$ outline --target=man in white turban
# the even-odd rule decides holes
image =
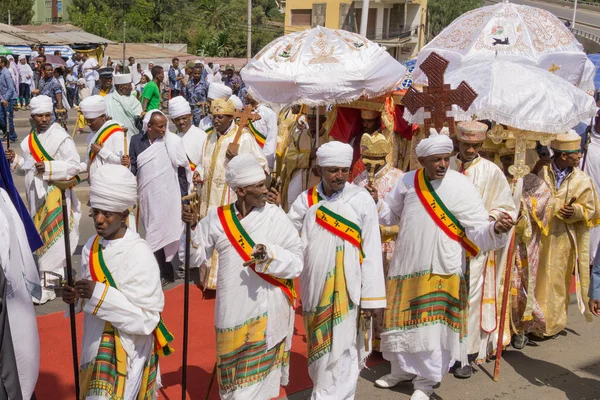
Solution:
[[[82,263],[79,276],[73,287],[66,285],[63,290],[63,299],[67,304],[78,303],[76,309],[84,312],[84,324],[80,360],[80,386],[83,398],[112,398],[115,393],[121,393],[122,399],[154,398],[160,385],[158,356],[169,352],[168,340],[157,339],[164,337],[153,333],[163,331],[164,325],[161,319],[164,302],[159,269],[149,244],[126,226],[129,210],[137,201],[137,182],[135,177],[125,166],[106,164],[97,169],[90,187],[91,212],[97,234],[88,240],[82,251]],[[99,356],[111,353],[112,357]],[[156,379],[151,371],[156,371]]]
[[[263,167],[252,154],[242,154],[229,161],[224,175],[228,185],[236,194],[235,202],[212,209],[196,226],[192,235],[192,264],[199,265],[210,259],[215,251],[219,254],[219,273],[217,279],[215,318],[217,357],[220,395],[222,399],[247,399],[266,400],[279,396],[280,386],[287,384],[296,295],[293,281],[302,271],[302,244],[296,230],[283,211],[277,206],[266,203],[267,191]],[[191,214],[184,213],[184,220],[193,224],[195,220]]]
[[[132,74],[123,74],[121,75],[115,75],[113,79],[115,90],[110,93],[104,98],[106,102],[106,112],[108,116],[117,121],[125,128],[127,128],[126,134],[129,142],[132,136],[139,133],[137,126],[142,110],[141,102],[132,93]]]
[[[87,139],[87,153],[88,157],[85,167],[88,171],[88,179],[91,181],[96,170],[101,166],[105,164],[115,164],[120,165],[122,157],[127,149],[127,143],[125,139],[125,134],[120,124],[116,121],[107,118],[105,97],[94,95],[83,100],[80,104],[80,110],[84,117],[91,131]]]
[[[168,109],[171,120],[177,128],[176,134],[182,139],[192,173],[198,168],[202,171],[202,159],[204,146],[207,136],[206,132],[197,127],[192,124],[192,111],[190,106],[183,96],[178,96],[169,100]]]
[[[455,360],[467,364],[467,344],[465,335],[467,324],[468,304],[467,283],[465,279],[468,258],[476,256],[479,252],[497,249],[506,243],[506,233],[513,224],[511,217],[505,214],[490,222],[487,211],[477,190],[464,175],[449,169],[450,156],[453,149],[452,139],[432,129],[429,137],[421,141],[415,150],[423,168],[406,173],[383,200],[379,201],[376,190],[368,188],[379,209],[379,223],[387,226],[399,224],[399,233],[387,278],[387,307],[384,313],[384,323],[380,347],[384,357],[391,362],[391,373],[377,380],[376,386],[386,388],[393,387],[400,382],[413,380],[415,390],[411,400],[427,400],[432,395],[434,385],[441,381]]]
[[[370,341],[371,318],[374,310],[386,307],[385,288],[382,264],[381,243],[376,207],[366,190],[347,182],[353,157],[353,148],[349,144],[333,141],[321,145],[317,152],[317,162],[322,181],[315,187],[303,192],[293,204],[288,215],[301,234],[305,247],[304,270],[300,278],[304,321],[307,331],[308,361],[309,373],[314,385],[311,399],[353,399],[360,370],[364,367],[367,356],[372,349]],[[365,343],[365,333],[368,333],[369,343]]]
[[[215,81],[209,85],[209,86],[206,98],[209,112],[200,122],[198,126],[208,134],[213,130],[213,117],[211,109],[212,101],[219,99],[227,101],[231,97],[232,93],[231,88],[221,83]]]
[[[61,191],[51,182],[72,179],[82,171],[79,154],[71,135],[66,132],[59,123],[51,123],[53,116],[53,103],[51,97],[40,95],[33,98],[30,103],[33,129],[20,144],[21,155],[16,155],[12,149],[7,149],[5,153],[14,173],[25,176],[25,184],[28,208],[44,244],[36,253],[42,283],[46,271],[62,276],[65,265],[64,234],[61,207]],[[73,189],[66,189],[66,196],[69,215],[71,252],[74,252],[79,239],[79,222],[81,215],[80,205]],[[42,304],[56,297],[53,290],[43,288],[40,303]]]
[[[190,187],[192,176],[184,145],[180,137],[169,131],[168,119],[160,110],[153,110],[145,116],[143,123],[143,134],[134,135],[130,143],[129,156],[124,157],[124,165],[130,166],[132,172],[137,176],[140,213],[140,219],[144,227],[146,234],[145,238],[154,252],[160,268],[163,287],[174,280],[174,273],[171,261],[177,252],[183,228],[180,218],[176,217],[181,215],[181,197],[187,195]]]

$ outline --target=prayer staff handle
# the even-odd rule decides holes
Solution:
[[[571,206],[575,203],[576,199],[575,195],[574,197],[572,197],[567,205],[570,206]]]

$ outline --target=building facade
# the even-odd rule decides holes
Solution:
[[[367,38],[385,46],[390,54],[399,60],[412,59],[424,45],[425,41],[426,12],[427,0],[370,0],[367,27]],[[342,0],[285,0],[285,34],[291,33],[317,26],[322,26],[333,29],[342,29],[354,32],[359,32],[362,14],[362,1]]]
[[[71,0],[35,0],[33,8],[34,14],[32,21],[32,24],[59,23],[69,21],[68,8],[71,4]]]

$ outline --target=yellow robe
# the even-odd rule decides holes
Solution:
[[[546,329],[543,335],[548,336],[554,335],[565,329],[567,322],[567,312],[569,301],[569,292],[572,277],[578,274],[580,283],[577,288],[578,296],[581,301],[580,308],[588,321],[592,318],[588,308],[589,266],[589,229],[598,224],[600,215],[600,204],[590,177],[577,167],[565,178],[560,187],[556,190],[556,177],[551,166],[545,166],[539,174],[552,190],[552,215],[549,225],[548,236],[541,236],[540,261],[535,295],[538,300],[541,310],[546,319]],[[565,220],[559,215],[559,211],[563,205],[570,202],[573,197],[577,198],[573,206],[575,211],[571,219]]]

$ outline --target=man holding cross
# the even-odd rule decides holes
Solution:
[[[237,199],[236,194],[227,184],[225,177],[225,172],[228,162],[239,154],[252,154],[259,162],[267,175],[269,170],[265,156],[251,132],[243,126],[250,116],[248,112],[240,115],[240,127],[235,122],[235,106],[231,100],[215,99],[211,105],[211,110],[214,128],[206,139],[202,160],[202,170],[195,174],[195,181],[200,181],[201,187],[200,191],[201,195],[200,216],[205,217],[211,209],[228,204]],[[217,257],[216,252],[201,269],[201,278],[204,288],[216,289]]]

